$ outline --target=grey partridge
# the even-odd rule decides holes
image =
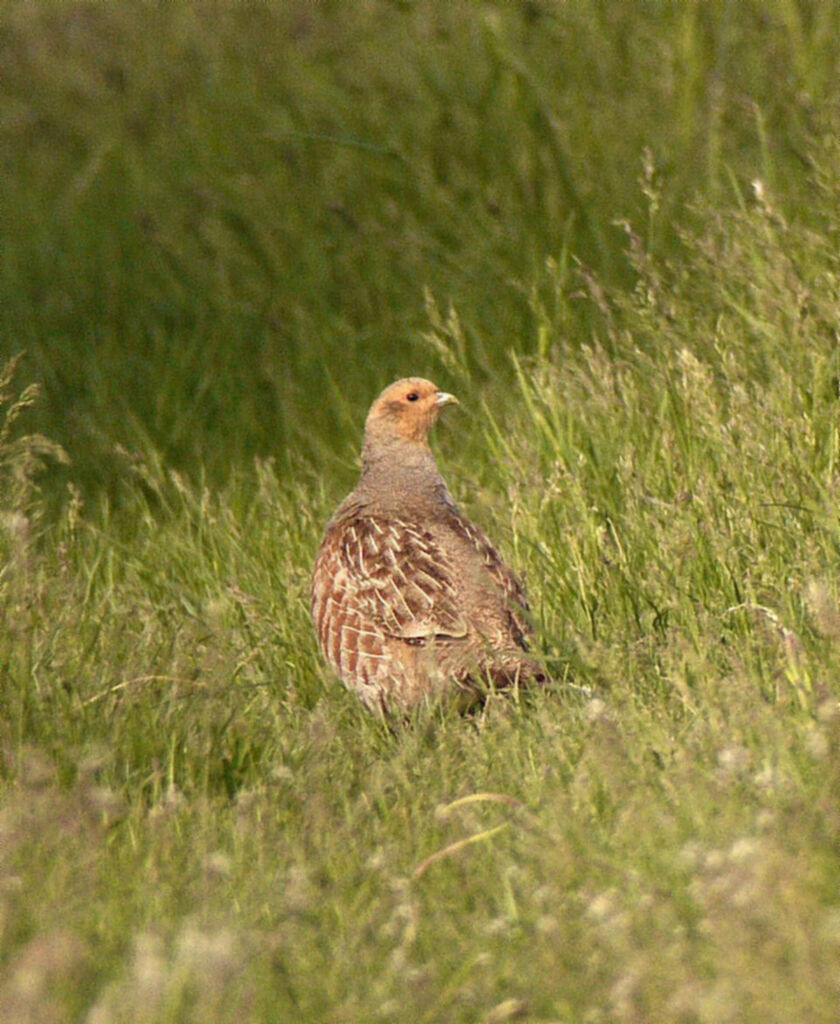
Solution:
[[[523,586],[479,527],[461,514],[440,474],[426,436],[443,408],[458,401],[426,379],[410,378],[394,382],[375,400],[366,420],[360,480],[329,521],[316,559],[311,590],[311,610],[322,652],[343,683],[372,710],[405,711],[426,699],[453,694],[469,697],[521,681],[545,680],[540,668],[525,655],[531,630]]]

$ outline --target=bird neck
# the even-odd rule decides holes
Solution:
[[[440,474],[435,459],[427,442],[410,441],[401,438],[366,439],[362,454],[362,471],[357,491],[375,497],[378,504],[402,506],[407,498],[418,504],[432,508],[444,503],[451,504],[452,499]]]

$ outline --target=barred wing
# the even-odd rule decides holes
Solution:
[[[467,625],[459,610],[452,563],[425,529],[396,518],[356,514],[330,525],[316,560],[311,597],[312,614],[323,651],[346,684],[359,689],[380,685],[388,678],[392,641],[421,645],[428,639],[451,640],[467,637]]]
[[[457,509],[453,509],[452,515],[447,519],[447,524],[451,530],[469,542],[479,555],[488,574],[498,587],[503,599],[508,618],[508,625],[511,640],[524,650],[528,649],[527,639],[534,632],[529,618],[530,608],[523,584],[517,575],[510,569],[484,532],[477,526],[464,517]]]

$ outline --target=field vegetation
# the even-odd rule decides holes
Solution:
[[[0,366],[0,1020],[22,1024],[248,1024],[376,1022],[498,1024],[836,1024],[840,989],[840,6],[823,0],[649,2],[513,0],[159,3],[9,0],[0,10]],[[371,717],[325,670],[308,617],[308,578],[324,522],[354,481],[363,415],[383,385],[406,373],[428,375],[462,400],[433,440],[451,490],[527,578],[550,687],[493,700],[472,716],[428,706],[400,724]]]

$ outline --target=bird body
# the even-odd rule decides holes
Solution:
[[[524,588],[482,531],[461,514],[440,474],[426,437],[441,408],[457,401],[425,379],[411,378],[393,383],[375,401],[367,418],[360,481],[329,521],[316,561],[311,589],[311,608],[321,649],[341,679],[370,709],[405,710],[425,700],[451,693],[476,693],[489,685],[504,686],[525,678],[543,678],[538,667],[524,655],[530,630]]]

